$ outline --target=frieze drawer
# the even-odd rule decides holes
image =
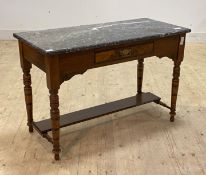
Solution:
[[[95,63],[101,63],[114,60],[127,58],[132,57],[140,56],[145,55],[152,53],[153,53],[153,43],[148,43],[146,44],[141,44],[133,46],[127,47],[104,51],[96,52],[95,55]]]

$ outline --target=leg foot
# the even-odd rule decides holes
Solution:
[[[55,160],[60,160],[60,158],[59,154],[55,154],[54,157]]]
[[[29,132],[32,133],[33,133],[33,126],[29,126]]]
[[[171,116],[170,118],[170,122],[174,122],[175,118],[174,120],[174,116]]]
[[[174,122],[175,118],[174,119],[175,114],[171,114],[170,112],[170,122]]]

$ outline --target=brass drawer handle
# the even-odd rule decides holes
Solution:
[[[132,49],[124,49],[119,51],[120,57],[127,57],[132,56]]]

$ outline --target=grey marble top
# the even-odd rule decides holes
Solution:
[[[89,25],[85,25],[72,27],[53,29],[37,31],[24,32],[18,33],[14,33],[13,36],[22,41],[37,49],[41,52],[45,54],[56,54],[72,52],[104,47],[109,46],[122,44],[137,41],[147,40],[169,36],[170,36],[182,33],[186,33],[191,31],[190,29],[166,23],[145,18],[129,20],[122,21],[105,23]]]

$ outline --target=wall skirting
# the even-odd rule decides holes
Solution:
[[[187,36],[187,40],[185,41],[190,42],[206,42],[206,33],[189,33]],[[13,37],[13,33],[23,32],[22,31],[22,30],[0,30],[0,40],[11,40],[16,39]]]
[[[0,30],[0,40],[11,40],[16,39],[13,37],[13,33],[23,32],[22,31],[22,30]]]
[[[189,33],[187,36],[187,37],[186,41],[189,42],[206,42],[206,33]]]

